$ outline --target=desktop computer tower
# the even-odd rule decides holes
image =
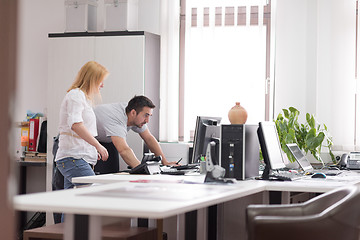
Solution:
[[[225,178],[234,178],[238,180],[243,180],[252,177],[259,176],[259,143],[257,133],[258,125],[246,124],[231,124],[227,125],[221,125],[220,156],[221,166],[226,169]]]

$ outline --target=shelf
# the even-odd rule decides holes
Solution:
[[[35,161],[30,161],[16,160],[17,163],[21,166],[46,166],[47,164],[45,160],[45,162]]]

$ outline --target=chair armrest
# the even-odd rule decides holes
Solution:
[[[248,228],[250,240],[270,239],[285,240],[302,240],[309,237],[317,239],[322,239],[333,240],[344,239],[343,236],[347,234],[352,234],[351,230],[346,228],[345,229],[331,218],[325,217],[321,214],[315,214],[317,215],[301,216],[256,216],[253,220],[251,228]],[[306,236],[307,233],[311,233],[311,236]]]
[[[298,203],[300,204],[293,204],[273,205],[249,205],[247,208],[247,215],[252,218],[255,216],[260,216],[258,215],[267,216],[297,216],[302,215],[302,208],[304,204],[302,203]]]
[[[301,204],[269,205],[249,205],[246,210],[246,221],[249,239],[254,239],[256,231],[257,225],[256,225],[258,221],[263,222],[267,222],[267,219],[275,219],[279,220],[283,219],[283,216],[297,216],[302,215],[302,211],[301,206],[304,204],[300,203]]]

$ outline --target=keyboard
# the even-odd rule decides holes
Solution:
[[[269,179],[266,180],[273,181],[292,181],[292,179],[288,177],[279,175],[275,175],[271,174],[273,175],[269,175]]]
[[[199,168],[199,164],[187,164],[185,165],[173,166],[170,168],[174,169],[181,170],[198,169]]]
[[[171,168],[166,168],[168,169],[162,169],[160,173],[160,174],[175,175],[184,175],[185,173],[185,171],[183,171]]]
[[[270,180],[274,180],[278,179],[278,181],[291,181],[303,178],[304,176],[303,174],[294,172],[286,171],[278,171],[280,172],[275,172],[269,175]]]

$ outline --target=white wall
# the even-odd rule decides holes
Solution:
[[[318,60],[317,51],[318,33],[317,14],[318,10],[317,1],[311,0],[278,0],[276,12],[276,37],[275,90],[275,102],[274,117],[276,118],[283,108],[287,108],[291,106],[296,107],[301,113],[301,121],[305,121],[305,112],[316,113],[316,108],[317,76]]]
[[[282,108],[295,107],[301,112],[301,121],[304,121],[306,112],[314,114],[319,122],[326,124],[333,138],[334,144],[338,150],[347,150],[354,142],[355,77],[355,0],[344,1],[340,0],[277,0],[276,19],[275,86],[274,115],[275,119]]]
[[[15,103],[14,121],[19,122],[25,119],[27,110],[45,113],[46,111],[47,68],[48,58],[48,33],[57,33],[64,32],[65,26],[64,0],[19,0],[18,39],[18,62],[17,83]],[[151,32],[158,34],[160,33],[160,0],[139,0],[139,30]],[[98,30],[103,32],[104,16],[104,0],[98,0]],[[15,152],[20,149],[20,129],[14,129],[14,140]]]
[[[304,114],[308,112],[316,114],[320,122],[326,123],[334,137],[335,145],[351,145],[353,141],[353,128],[352,113],[354,106],[353,96],[345,93],[354,86],[354,79],[355,37],[348,37],[354,32],[355,22],[353,11],[355,0],[277,0],[276,35],[275,103],[274,108],[275,118],[282,108],[295,106]],[[27,109],[37,112],[43,112],[46,107],[45,95],[47,72],[47,36],[49,32],[63,32],[65,24],[64,13],[64,0],[19,0],[18,61],[18,77],[15,104],[14,122],[24,120]],[[139,0],[139,29],[160,34],[160,7],[162,0]],[[98,15],[98,27],[99,31],[103,30],[103,0],[99,0]],[[15,146],[19,145],[18,130],[15,134]],[[349,59],[350,63],[345,63]]]
[[[345,1],[337,0],[318,0],[318,15],[318,73],[317,77],[318,81],[317,98],[317,113],[320,121],[326,121],[331,132],[334,138],[334,144],[347,151],[352,150],[354,144],[355,132],[355,88],[356,84],[355,75],[355,55],[356,37],[355,33],[356,25],[356,0],[349,0]]]
[[[18,70],[17,74],[18,79],[17,84],[16,97],[15,121],[22,121],[26,116],[26,110],[31,110],[37,112],[43,112],[46,106],[46,101],[43,101],[46,97],[47,63],[47,36],[49,32],[59,32],[63,31],[64,21],[64,17],[63,8],[64,4],[63,0],[54,0],[50,1],[44,0],[20,0],[19,2],[18,53]]]

